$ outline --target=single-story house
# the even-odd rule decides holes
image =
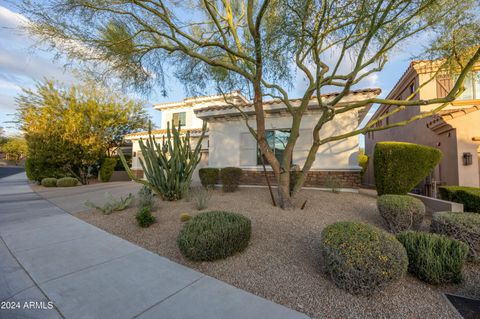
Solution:
[[[208,131],[202,145],[202,157],[199,167],[213,167],[220,168],[230,166],[242,168],[243,172],[241,183],[251,185],[262,185],[266,183],[261,160],[258,155],[257,142],[249,132],[239,109],[252,118],[249,122],[255,129],[254,110],[251,102],[237,91],[224,95],[217,95],[188,98],[178,102],[156,104],[154,108],[162,112],[161,128],[151,132],[157,137],[165,136],[167,122],[182,126],[182,130],[189,130],[193,140],[198,139],[203,121],[208,123]],[[359,146],[357,136],[326,144],[320,147],[305,186],[310,187],[326,187],[333,179],[340,188],[359,188],[361,167],[358,164]],[[280,158],[290,133],[292,119],[283,102],[276,100],[264,101],[264,107],[268,140],[276,155]],[[321,114],[315,97],[311,102],[301,124],[300,135],[294,150],[293,163],[301,167],[304,163],[313,140],[313,128]],[[356,129],[363,114],[362,109],[340,114],[332,121],[325,125],[319,134],[326,136],[341,134]],[[138,143],[140,139],[148,137],[148,132],[129,134],[125,137],[133,142],[132,155],[132,169],[139,176],[143,175],[139,159],[142,155]],[[342,99],[338,105],[343,106],[376,96],[380,93],[380,89],[363,89],[354,91]],[[338,93],[330,93],[323,96],[326,101],[335,97]],[[275,184],[272,170],[267,166],[268,172],[271,176],[270,181]],[[301,103],[298,99],[290,101],[294,105]],[[198,181],[198,173],[193,177]]]

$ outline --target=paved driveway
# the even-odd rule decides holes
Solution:
[[[23,173],[0,179],[0,297],[3,305],[14,309],[0,309],[0,318],[116,318],[233,318],[308,318],[302,314],[249,293],[166,259],[101,230],[74,217],[30,190]]]

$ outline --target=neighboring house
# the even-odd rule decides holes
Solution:
[[[364,177],[364,183],[374,185],[373,159],[374,145],[380,141],[395,141],[410,142],[434,147],[442,151],[443,157],[441,162],[427,179],[419,185],[415,191],[430,196],[436,196],[437,185],[455,185],[479,187],[480,181],[480,170],[479,166],[480,154],[480,65],[476,65],[472,72],[467,78],[464,83],[466,90],[459,98],[437,114],[411,123],[407,125],[386,130],[367,133],[365,137],[365,152],[370,158],[369,167]],[[454,84],[454,78],[447,74],[440,73],[431,81],[439,65],[439,61],[413,61],[387,97],[393,99],[405,99],[420,88],[414,99],[429,99],[446,96]],[[408,119],[414,116],[430,111],[439,105],[422,105],[420,106],[411,106],[385,119],[376,125],[380,126]],[[369,121],[376,120],[387,112],[393,110],[394,106],[381,105]]]
[[[249,123],[255,130],[254,110],[251,102],[238,92],[233,92],[225,96],[221,95],[188,98],[180,102],[158,104],[153,107],[162,112],[162,120],[161,129],[151,132],[157,137],[164,136],[168,122],[181,125],[182,130],[188,130],[195,141],[200,134],[203,119],[208,123],[208,131],[202,145],[202,159],[199,167],[207,166],[220,168],[229,166],[240,167],[244,171],[241,184],[262,185],[266,183],[261,159],[258,155],[257,143],[248,130],[243,117],[242,113],[251,117]],[[334,182],[336,187],[349,188],[357,188],[360,183],[360,169],[357,158],[359,150],[358,137],[352,137],[347,139],[326,144],[320,147],[305,186],[314,187],[324,187]],[[292,119],[284,104],[276,99],[263,102],[266,120],[267,138],[277,157],[280,158],[290,133]],[[311,101],[302,121],[299,138],[296,144],[293,156],[293,164],[303,165],[313,140],[313,128],[321,113],[315,98]],[[332,121],[325,125],[321,132],[321,136],[337,135],[357,129],[362,110],[341,113]],[[132,168],[139,177],[143,175],[139,159],[141,154],[138,142],[140,138],[147,138],[148,132],[129,134],[125,137],[133,142],[133,153]],[[342,99],[338,105],[343,106],[362,100],[375,97],[380,93],[379,89],[354,90]],[[271,183],[275,184],[273,173],[267,164],[268,173]],[[322,96],[327,101],[336,97],[336,92]],[[294,106],[300,103],[298,99],[291,101]],[[198,181],[198,173],[193,177]]]

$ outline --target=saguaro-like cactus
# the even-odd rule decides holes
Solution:
[[[148,139],[139,141],[139,145],[143,155],[143,161],[140,157],[140,162],[145,175],[146,180],[134,176],[125,159],[124,155],[119,151],[120,158],[130,178],[136,182],[143,184],[150,188],[162,197],[162,199],[171,201],[181,199],[186,193],[190,185],[193,173],[200,160],[201,145],[206,131],[206,122],[204,122],[201,135],[194,149],[191,144],[189,131],[182,135],[180,127],[177,129],[172,125],[171,130],[169,122],[167,125],[167,135],[162,138],[161,142],[157,142],[149,127],[149,135]]]

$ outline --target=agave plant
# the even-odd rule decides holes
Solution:
[[[201,158],[201,146],[206,130],[206,122],[204,122],[201,135],[195,147],[191,145],[189,131],[182,135],[180,127],[176,128],[167,123],[167,134],[158,142],[151,132],[151,125],[149,125],[149,136],[146,140],[140,139],[139,144],[144,159],[140,158],[140,163],[145,175],[145,179],[141,179],[135,176],[129,167],[121,150],[119,150],[120,158],[130,178],[136,182],[140,183],[150,188],[165,200],[173,201],[183,198],[188,191],[194,171]]]

